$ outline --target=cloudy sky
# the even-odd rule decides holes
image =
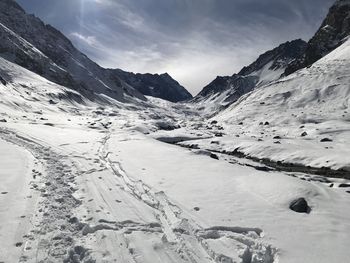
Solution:
[[[168,72],[191,92],[195,94],[218,75],[231,75],[256,59],[258,55],[286,41],[301,38],[308,40],[312,35],[316,31],[334,0],[173,0],[17,0],[29,13],[33,13],[47,23],[51,24],[66,34],[80,50],[104,67],[119,68],[129,71],[138,72],[162,73]]]

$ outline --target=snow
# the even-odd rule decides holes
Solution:
[[[33,216],[38,194],[31,190],[32,174],[32,170],[34,167],[34,159],[29,152],[21,148],[6,142],[0,139],[0,182],[0,233],[0,262],[18,262],[20,258],[22,244],[23,236],[28,233],[31,226],[31,217]]]
[[[310,67],[299,71],[292,75],[268,85],[259,88],[243,97],[237,102],[214,118],[227,124],[229,134],[239,135],[241,137],[228,139],[229,143],[234,140],[235,146],[248,155],[289,163],[294,163],[316,167],[328,167],[334,169],[343,169],[349,171],[350,163],[347,157],[350,153],[346,142],[350,139],[349,128],[349,111],[350,95],[348,70],[350,49],[350,42],[348,41],[337,49]],[[334,141],[326,144],[319,142],[326,137]],[[274,136],[279,136],[282,138],[273,140]],[[308,134],[304,137],[300,136],[304,132]],[[277,140],[282,144],[274,144]],[[266,122],[270,125],[260,125]],[[258,139],[264,140],[258,143]]]
[[[255,90],[221,113],[209,120],[199,112],[193,104],[176,104],[153,98],[136,104],[121,103],[104,96],[105,103],[89,101],[70,89],[53,83],[0,57],[0,76],[6,81],[6,85],[0,84],[0,121],[0,156],[0,192],[9,192],[0,196],[0,262],[107,262],[228,262],[273,263],[315,262],[321,263],[350,261],[348,250],[350,226],[350,196],[348,187],[349,147],[348,101],[349,92],[347,71],[350,51],[350,42],[346,43],[310,68]],[[311,209],[310,213],[297,213],[289,209],[290,202],[303,196]],[[326,172],[338,172],[348,179],[317,175],[313,169],[325,167],[331,168]],[[320,143],[326,136],[334,141]],[[291,169],[284,167],[289,163],[294,165]],[[307,131],[307,136],[301,137],[303,131]]]

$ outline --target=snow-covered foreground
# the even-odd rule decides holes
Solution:
[[[11,143],[2,142],[1,146],[6,152],[17,151],[16,158],[7,153],[5,157],[19,163],[13,173],[17,180],[6,183],[1,189],[10,192],[0,200],[1,208],[11,208],[14,212],[1,213],[1,227],[9,231],[8,223],[9,219],[19,234],[10,239],[13,229],[2,243],[7,244],[11,257],[0,258],[4,262],[16,262],[20,258],[22,262],[61,262],[63,258],[68,262],[120,262],[335,262],[348,262],[350,258],[347,248],[350,238],[350,212],[346,209],[350,204],[350,195],[342,188],[331,188],[323,182],[302,180],[283,173],[258,171],[251,167],[211,158],[203,152],[190,150],[158,141],[138,131],[151,129],[150,120],[143,122],[140,113],[129,113],[128,118],[110,117],[86,111],[84,117],[71,115],[69,124],[65,119],[65,114],[44,115],[52,125],[33,124],[34,115],[28,113],[25,119],[1,124],[1,138]],[[299,197],[306,198],[312,210],[310,214],[298,214],[289,209],[290,202]],[[90,123],[111,123],[107,129],[100,127],[92,129]],[[33,163],[41,166],[32,170]],[[38,203],[32,201],[40,194]],[[28,194],[34,197],[27,202]],[[17,188],[21,184],[24,191]],[[1,172],[2,179],[7,177]],[[71,252],[66,255],[67,248]]]
[[[21,251],[23,236],[27,233],[30,228],[31,219],[34,214],[38,194],[30,189],[31,185],[32,175],[35,164],[33,158],[27,150],[6,142],[0,139],[0,182],[0,218],[1,222],[0,227],[0,262],[15,262],[18,260],[17,256]]]
[[[85,100],[78,102],[78,94],[48,81],[13,64],[0,59],[1,68],[0,73],[7,83],[0,85],[0,93],[3,99],[0,104],[0,144],[1,150],[0,185],[0,262],[199,262],[241,262],[245,263],[310,262],[349,262],[350,222],[350,183],[344,179],[336,179],[291,170],[276,169],[247,156],[230,154],[236,144],[250,140],[255,150],[266,143],[272,150],[260,152],[263,159],[283,144],[256,140],[242,128],[250,126],[230,124],[223,116],[217,116],[221,124],[202,118],[191,105],[167,103],[156,98],[139,105],[123,104],[104,98],[108,105]],[[342,156],[334,157],[337,151],[311,151],[316,154],[307,159],[308,151],[300,148],[301,164],[309,165],[321,155],[334,159],[336,164],[346,167],[346,147],[342,147]],[[305,198],[309,206],[309,213],[297,213],[289,209],[291,202],[299,198]],[[271,125],[263,125],[267,136],[272,136],[274,127],[288,127],[271,121]],[[320,147],[318,139],[309,141],[311,150]],[[298,144],[303,139],[290,137],[289,144]],[[276,156],[293,148],[284,147]],[[334,133],[340,146],[342,138]]]

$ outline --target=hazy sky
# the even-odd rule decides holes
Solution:
[[[258,55],[286,41],[301,38],[308,40],[316,31],[334,0],[44,0],[17,0],[29,13],[33,13],[45,22],[54,26],[66,34],[78,48],[103,67],[120,68],[128,71],[139,72],[161,73],[168,72],[191,92],[195,94],[218,75],[231,75],[257,58]]]

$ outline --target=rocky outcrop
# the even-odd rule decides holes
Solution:
[[[289,65],[285,71],[285,75],[288,75],[302,68],[309,66],[329,53],[341,45],[350,34],[350,0],[337,0],[334,5],[330,8],[329,13],[316,33],[310,40],[304,53],[302,57]]]

